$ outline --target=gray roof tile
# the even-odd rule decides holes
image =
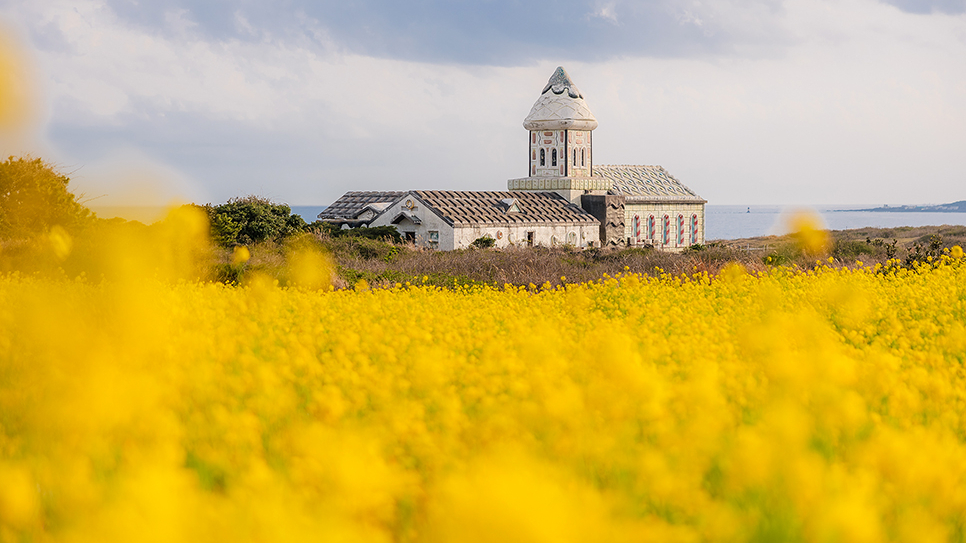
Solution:
[[[609,193],[624,196],[631,200],[637,199],[654,200],[692,200],[698,202],[705,202],[702,198],[671,175],[662,166],[634,165],[598,165],[593,168],[594,174],[605,178],[613,182],[613,187]]]
[[[403,191],[351,191],[346,193],[341,197],[323,210],[318,216],[319,219],[354,219],[362,212],[367,205],[375,203],[390,203],[394,202],[407,193]]]
[[[592,215],[553,192],[503,191],[413,191],[423,202],[434,210],[448,222],[455,225],[480,224],[478,225],[540,223],[549,224],[560,223],[597,224],[597,220]],[[504,199],[515,199],[520,212],[508,212]]]

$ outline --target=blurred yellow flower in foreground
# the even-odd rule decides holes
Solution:
[[[21,128],[30,121],[36,110],[32,97],[36,95],[28,83],[29,74],[25,60],[27,55],[10,39],[3,32],[0,27],[0,131],[13,130]]]
[[[249,249],[245,246],[236,246],[233,250],[232,259],[232,263],[236,265],[241,264],[247,262],[251,258],[251,254]]]
[[[812,210],[800,210],[791,214],[787,220],[788,227],[799,246],[806,254],[818,255],[826,252],[830,242],[828,233],[820,216]]]
[[[70,254],[73,244],[71,237],[62,227],[55,225],[51,229],[48,235],[51,248],[55,256],[59,260],[64,260]]]
[[[205,241],[190,209],[167,225],[132,239],[151,241],[125,281],[0,276],[0,541],[15,541],[440,541],[903,541],[956,539],[966,517],[966,260],[946,257],[910,270],[834,269],[826,265],[807,272],[778,267],[759,273],[728,266],[719,277],[619,274],[598,281],[553,287],[433,287],[423,284],[377,289],[360,280],[354,290],[321,290],[331,266],[309,243],[292,245],[291,288],[260,275],[240,287],[186,280],[174,249]]]

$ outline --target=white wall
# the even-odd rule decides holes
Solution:
[[[419,201],[414,195],[410,194],[396,202],[372,222],[369,226],[395,226],[400,233],[404,235],[408,232],[415,233],[417,246],[424,247],[431,247],[430,232],[438,232],[439,240],[435,248],[442,250],[453,250],[453,228]],[[404,218],[399,224],[394,225],[390,222],[401,212],[405,212],[420,219],[420,224],[416,224]],[[407,207],[407,201],[413,202],[413,208]]]
[[[527,232],[534,232],[534,246],[549,246],[571,244],[577,247],[599,246],[599,226],[595,224],[589,225],[567,224],[550,225],[542,224],[509,224],[505,225],[469,226],[454,228],[455,248],[467,248],[476,239],[488,235],[496,241],[496,247],[506,247],[514,245],[527,246]]]

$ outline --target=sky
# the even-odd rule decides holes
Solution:
[[[253,194],[293,205],[327,205],[347,190],[506,190],[506,179],[527,176],[527,133],[521,124],[557,65],[565,67],[600,123],[594,134],[595,164],[659,164],[713,205],[902,204],[943,203],[966,199],[966,0],[530,0],[277,0],[0,0],[0,45],[15,52],[22,68],[18,79],[31,97],[29,121],[0,138],[3,157],[27,153],[46,159],[71,175],[71,185],[91,205],[165,205],[176,201],[213,202]]]

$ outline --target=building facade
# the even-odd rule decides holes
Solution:
[[[578,248],[610,245],[649,246],[674,252],[704,242],[705,201],[660,166],[594,165],[593,132],[599,124],[564,68],[558,66],[522,124],[528,133],[528,176],[507,181],[508,191],[425,191],[349,192],[323,211],[318,218],[347,227],[392,225],[407,239],[420,246],[446,251],[468,247],[478,238],[491,237],[499,248],[514,245],[570,245]]]

